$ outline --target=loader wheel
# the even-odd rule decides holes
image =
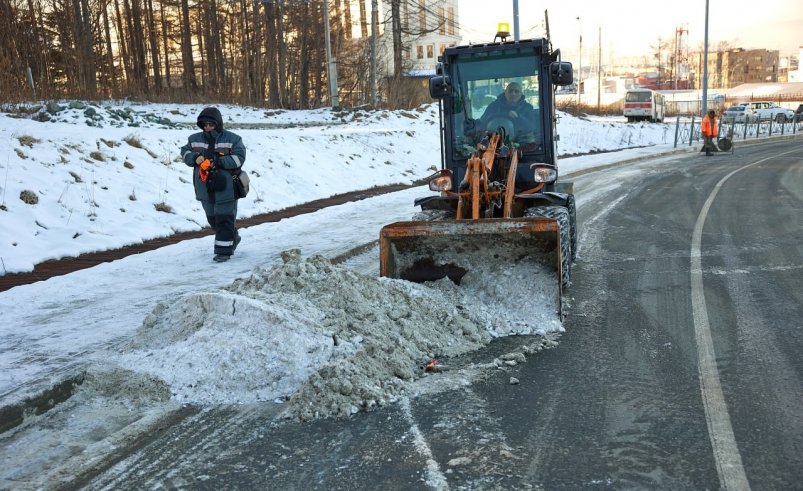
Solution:
[[[554,219],[558,221],[560,232],[560,239],[562,275],[562,284],[564,289],[568,287],[571,275],[572,249],[570,215],[569,209],[562,206],[537,206],[525,210],[524,216],[533,217],[544,217]]]
[[[432,221],[452,219],[454,214],[454,213],[446,210],[434,209],[427,209],[413,214],[411,221]]]

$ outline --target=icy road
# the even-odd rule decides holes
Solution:
[[[243,246],[227,275],[212,275],[198,265],[197,251],[207,249],[208,239],[199,239],[16,290],[13,305],[3,305],[4,319],[19,325],[52,325],[21,356],[60,352],[66,357],[37,364],[43,386],[94,365],[75,395],[59,407],[3,435],[3,488],[82,487],[93,489],[188,488],[271,489],[537,489],[586,487],[672,489],[787,489],[803,480],[803,437],[801,339],[803,168],[800,139],[739,147],[738,152],[709,159],[689,153],[611,168],[575,177],[581,244],[567,300],[569,313],[561,326],[542,321],[523,336],[500,337],[479,351],[457,349],[443,360],[446,370],[421,374],[418,367],[396,367],[395,378],[411,382],[399,392],[378,387],[368,414],[303,422],[281,416],[286,403],[233,400],[198,401],[200,384],[210,398],[249,391],[219,391],[202,377],[209,368],[199,356],[170,384],[166,375],[138,372],[130,357],[132,348],[161,357],[159,342],[183,356],[187,331],[152,340],[141,330],[131,337],[130,322],[156,327],[173,308],[193,316],[197,306],[178,302],[191,297],[215,316],[227,297],[194,295],[225,286],[230,295],[250,280],[272,302],[297,279],[302,290],[323,272],[340,281],[338,289],[351,291],[355,281],[384,292],[384,284],[375,281],[377,260],[374,248],[339,265],[296,260],[285,253],[285,267],[251,275],[254,262],[279,265],[281,252],[294,248],[332,258],[375,239],[382,224],[410,216],[416,189],[243,231]],[[216,376],[234,383],[255,383],[245,375],[275,376],[273,371],[262,372],[257,346],[251,358],[225,357],[226,350],[238,352],[248,337],[209,339],[208,343],[226,364]],[[363,292],[342,309],[368,307],[407,319],[417,303],[433,315],[437,307],[424,302],[425,290],[413,288],[375,299]],[[289,320],[306,311],[312,319],[338,293],[335,287],[320,303],[277,314]],[[322,376],[319,383],[343,395],[350,390],[341,379]],[[466,325],[460,335],[481,345],[489,341]],[[478,315],[445,312],[452,322],[476,321]],[[344,358],[363,341],[352,338],[340,343]],[[88,330],[105,333],[88,347],[82,333]],[[287,286],[278,292],[265,287],[273,281]],[[83,304],[104,311],[87,317]],[[178,394],[205,404],[182,404]]]

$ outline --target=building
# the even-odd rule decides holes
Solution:
[[[421,77],[434,75],[438,57],[447,47],[459,44],[460,38],[457,0],[400,0],[400,23],[402,32],[401,41],[403,47],[402,60],[403,65],[401,71],[403,76]],[[380,39],[378,72],[380,76],[393,76],[395,72],[393,50],[393,38],[390,0],[382,0],[380,18],[383,19],[384,29]]]
[[[803,60],[803,46],[800,46],[798,54],[789,56],[781,60],[781,76],[779,77],[779,81],[792,83],[803,82],[803,70],[801,70],[800,62]]]
[[[752,49],[748,50],[741,48],[708,53],[708,88],[730,88],[747,83],[773,83],[779,81],[779,50]],[[695,87],[703,87],[703,53],[694,53],[693,66],[698,67],[692,75]]]

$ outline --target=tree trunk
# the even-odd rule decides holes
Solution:
[[[119,97],[119,90],[117,82],[117,72],[114,63],[114,56],[111,41],[110,23],[108,16],[108,3],[105,3],[102,9],[102,14],[107,55],[108,55],[106,62],[108,65],[108,80],[111,97],[115,98]]]
[[[160,4],[160,21],[161,25],[162,41],[164,65],[165,80],[168,91],[170,90],[172,85],[171,80],[171,69],[169,56],[168,27],[165,14],[165,3],[163,0]]]
[[[114,0],[117,37],[120,49],[119,51],[120,61],[124,71],[126,86],[126,93],[130,94],[133,88],[131,60],[128,54],[128,46],[126,40],[126,32],[123,27],[122,17],[119,4],[120,0]]]
[[[154,80],[154,86],[157,94],[162,94],[162,87],[161,64],[159,57],[159,48],[157,40],[157,31],[152,0],[146,0],[145,8],[148,25],[147,26],[148,36],[150,48],[151,62]]]
[[[401,77],[402,73],[402,52],[403,48],[402,41],[402,31],[400,9],[401,0],[391,0],[391,19],[392,31],[393,49],[394,71],[394,80],[398,81]]]
[[[180,4],[181,14],[181,22],[180,26],[181,34],[182,72],[182,83],[184,90],[193,94],[197,93],[197,83],[195,75],[195,69],[192,45],[192,26],[190,22],[189,7],[188,0],[181,0]]]

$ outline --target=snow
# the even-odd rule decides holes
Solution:
[[[155,418],[151,412],[177,405],[243,404],[273,401],[285,407],[285,417],[344,416],[392,402],[404,394],[435,389],[414,386],[429,359],[455,356],[481,347],[495,337],[519,334],[542,336],[497,363],[509,366],[551,344],[563,328],[550,301],[529,302],[511,287],[544,272],[521,272],[487,283],[488,275],[469,276],[459,289],[446,280],[427,286],[379,278],[376,246],[337,265],[330,260],[377,239],[382,225],[408,219],[415,211],[413,199],[431,193],[423,186],[240,230],[243,240],[229,263],[212,263],[212,236],[196,239],[0,293],[0,406],[17,405],[78,373],[85,381],[64,407],[72,411],[70,426],[85,421],[75,432],[102,433]],[[178,150],[192,131],[201,105],[111,103],[90,106],[72,102],[48,122],[0,113],[0,228],[0,274],[27,272],[42,261],[115,248],[182,231],[200,230],[206,221],[192,190],[190,169],[181,162]],[[392,112],[279,111],[221,105],[226,126],[243,137],[248,152],[244,167],[251,176],[251,194],[238,204],[239,219],[346,192],[395,183],[414,183],[440,167],[437,105]],[[674,128],[667,124],[625,123],[616,118],[578,118],[561,113],[559,153],[579,156],[560,160],[563,176],[670,150]],[[64,457],[53,445],[49,452],[18,452],[42,440],[39,432],[32,430],[0,452],[9,469],[0,481],[43,472]],[[116,406],[128,408],[113,423],[98,423],[99,403],[109,419]],[[21,428],[34,428],[38,417],[28,416]],[[10,464],[28,459],[25,470]]]
[[[99,105],[67,104],[47,122],[0,113],[5,161],[0,166],[3,178],[0,225],[4,231],[0,247],[3,274],[31,271],[38,262],[124,246],[181,231],[200,230],[205,223],[203,212],[193,194],[190,170],[181,162],[178,150],[192,131],[202,105],[132,104],[112,103]],[[179,297],[190,293],[202,295],[275,262],[282,250],[300,248],[305,255],[320,254],[331,258],[351,246],[375,240],[382,225],[411,217],[413,198],[430,192],[420,188],[295,218],[284,222],[241,230],[244,240],[229,268],[217,268],[206,262],[211,253],[211,238],[200,239],[1,293],[3,339],[0,384],[3,398],[56,369],[75,363],[70,357],[119,343],[134,333],[160,301],[190,301]],[[395,183],[411,183],[438,168],[437,104],[411,111],[339,112],[326,109],[307,111],[278,111],[220,105],[226,124],[243,137],[248,150],[245,167],[251,175],[251,194],[238,205],[239,219],[348,191]],[[671,127],[665,125],[621,123],[611,119],[591,121],[560,114],[561,154],[581,154],[634,146],[630,157],[666,148]],[[604,153],[560,161],[563,174],[623,158],[619,153]],[[218,398],[199,397],[198,402],[254,399],[249,388],[240,387]],[[257,307],[281,325],[281,302]],[[237,347],[247,350],[256,345],[252,333],[242,329]],[[266,397],[292,393],[301,378]],[[36,204],[26,204],[19,196],[29,190],[38,197]],[[203,356],[210,346],[201,344],[195,356]],[[287,361],[298,357],[291,353],[278,356]],[[171,211],[158,211],[160,203]]]

